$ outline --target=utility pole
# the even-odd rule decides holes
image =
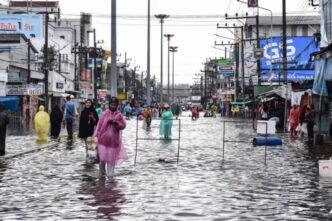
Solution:
[[[96,80],[97,72],[97,64],[96,60],[97,58],[97,50],[96,35],[96,31],[97,30],[93,29],[94,37],[94,71],[93,76],[92,80],[93,79],[94,95],[94,102],[97,108],[98,101],[97,96],[97,84]]]
[[[161,29],[161,78],[160,83],[161,81],[160,86],[160,102],[162,105],[163,101],[163,27],[164,19],[168,18],[169,16],[170,15],[160,14],[159,15],[155,15],[156,18],[160,19]]]
[[[239,43],[225,43],[217,44],[215,41],[215,46],[235,46],[235,59],[236,67],[235,74],[234,91],[234,101],[237,101],[237,88],[239,87],[238,83],[239,85]],[[217,26],[220,28],[224,28],[225,27],[221,27]],[[244,79],[243,80],[244,82]]]
[[[94,58],[93,69],[92,81],[93,89],[93,101],[96,107],[98,102],[97,95],[97,83],[96,79],[97,73],[97,63],[96,59],[97,55],[97,49],[96,34],[96,30],[94,29],[91,31],[86,31],[89,33],[93,33],[94,49],[93,55],[94,53],[93,60]]]
[[[172,52],[172,100],[173,104],[175,102],[174,89],[174,66],[175,68],[174,61],[174,56],[175,52],[177,52],[178,47],[174,46],[173,47],[169,47],[170,52]]]
[[[111,76],[109,79],[111,87],[110,91],[110,95],[113,97],[116,97],[117,95],[117,47],[117,41],[116,36],[117,38],[116,27],[116,0],[112,0],[111,5],[111,49],[112,53],[111,60]]]
[[[244,27],[242,26],[235,26],[235,24],[233,24],[233,28],[240,28],[241,30],[241,63],[242,81],[242,93],[244,96],[245,79],[244,81],[245,76],[244,71]],[[258,26],[257,24],[258,20],[258,16],[252,16],[238,17],[240,16],[232,17],[227,17],[227,13],[226,15],[226,19],[235,19],[252,18],[256,18],[256,26],[258,30]],[[257,31],[257,44],[259,44],[259,35]],[[219,28],[225,28],[223,27],[216,27]],[[256,46],[259,47],[259,45]],[[259,67],[259,65],[256,66]],[[259,71],[258,71],[259,73],[261,72]],[[227,25],[226,26],[227,28]],[[260,80],[260,77],[259,78]]]
[[[75,40],[74,43],[75,41],[74,50],[74,88],[77,92],[79,88],[78,86],[79,84],[78,80],[79,78],[78,79],[77,66],[77,55],[76,51],[77,49],[76,34],[76,29],[74,29],[74,36]]]
[[[124,71],[125,85],[125,89],[124,87],[126,99],[128,100],[127,95],[127,54],[125,51],[125,60]]]
[[[61,76],[61,61],[62,61],[61,57],[61,53],[59,53],[58,58],[58,65],[59,73]]]
[[[49,72],[49,68],[48,53],[48,28],[49,18],[49,14],[47,11],[45,14],[45,35],[44,52],[44,66],[45,82],[44,80],[45,88],[45,97],[44,95],[45,103],[45,107],[46,113],[48,110],[49,101],[48,92],[48,83],[49,75],[48,77]]]
[[[172,34],[166,34],[164,35],[167,39],[168,43],[168,51],[167,49],[168,53],[168,82],[167,87],[168,103],[170,100],[170,41],[173,36],[174,38],[174,35]]]
[[[148,17],[147,24],[148,22],[147,33],[147,80],[146,84],[147,94],[147,98],[146,102],[150,107],[151,103],[151,90],[150,73],[150,19],[151,21],[150,14],[150,0],[148,0]]]
[[[285,104],[284,117],[284,132],[288,131],[287,130],[287,121],[288,103],[287,105],[288,99],[288,85],[287,66],[287,45],[286,38],[287,32],[286,27],[287,29],[286,18],[286,0],[282,0],[282,22],[283,28],[282,26],[283,34],[282,40],[283,42],[282,50],[283,58],[283,75],[286,88]]]
[[[223,28],[221,29],[230,28],[240,28],[241,30],[241,63],[242,81],[242,93],[244,93],[245,80],[243,79],[245,78],[244,75],[244,33],[243,26],[234,26],[236,25],[230,26],[226,26],[228,25],[223,26],[219,26],[219,24],[217,24],[217,28]],[[238,83],[239,71],[238,73],[239,65],[239,59],[237,62],[238,67],[237,68],[237,73],[236,84],[235,82],[236,87],[239,87]],[[235,44],[217,44],[215,43],[216,46],[233,45]],[[239,56],[239,43],[234,43],[238,45],[237,50],[238,48],[237,53],[238,53],[237,55]],[[226,19],[235,19],[233,18],[228,18],[226,13]],[[238,19],[242,18],[244,17],[235,17]],[[245,17],[246,18],[250,16]]]
[[[256,38],[257,44],[256,48],[259,49],[260,47],[259,30],[259,13],[258,15],[259,11],[257,7],[256,23]],[[261,86],[261,74],[260,65],[261,63],[259,58],[257,61],[257,68],[258,82],[258,86]],[[271,37],[272,35],[272,28],[271,30]],[[269,74],[272,74],[272,70],[271,73]],[[272,26],[272,23],[271,24]],[[272,45],[272,42],[271,43]]]
[[[41,13],[45,15],[45,33],[44,52],[44,62],[43,60],[44,66],[44,73],[45,77],[44,82],[45,92],[44,96],[45,104],[45,111],[47,112],[49,108],[49,98],[48,94],[49,90],[48,88],[49,74],[49,68],[48,49],[48,23],[50,22],[49,19],[49,14],[54,14],[58,12],[50,12],[46,11]]]
[[[31,42],[29,38],[28,41],[28,60],[27,67],[28,71],[27,82],[30,83],[31,79],[31,63],[30,65],[31,57],[31,51],[30,53],[31,47]]]

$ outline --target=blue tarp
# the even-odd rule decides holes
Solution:
[[[19,106],[20,100],[20,98],[18,97],[0,97],[0,102],[4,104],[5,108],[5,110],[9,110],[13,112],[16,112]]]
[[[332,79],[332,71],[331,73],[332,67],[332,57],[328,58],[329,59],[324,58],[315,61],[315,71],[313,87],[312,92],[319,95],[321,94],[324,96],[328,96],[328,92],[327,88],[326,81],[331,81]]]

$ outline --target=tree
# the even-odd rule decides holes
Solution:
[[[57,58],[56,60],[57,55],[57,51],[55,50],[54,46],[50,46],[52,47],[48,47],[48,66],[50,71],[56,70],[55,69],[57,62]],[[42,59],[44,59],[45,48],[43,47],[41,50],[42,55],[41,58]],[[41,68],[44,72],[44,61],[41,66]]]

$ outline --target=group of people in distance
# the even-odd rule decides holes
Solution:
[[[300,111],[300,107],[297,105],[293,105],[291,108],[289,116],[289,122],[291,137],[296,137],[298,132],[299,132],[302,136],[304,131],[306,131],[308,135],[308,141],[311,142],[313,141],[314,131],[315,118],[314,109],[314,105],[313,104],[304,106]]]
[[[49,129],[52,129],[50,134],[52,138],[58,138],[60,133],[62,124],[66,125],[69,140],[73,140],[73,122],[75,118],[79,116],[79,126],[78,137],[84,140],[86,149],[87,160],[89,158],[88,151],[88,147],[91,143],[91,137],[95,138],[96,144],[97,159],[96,160],[99,164],[100,175],[113,176],[115,166],[128,159],[122,140],[122,132],[126,127],[126,123],[125,118],[130,119],[131,108],[128,104],[124,109],[125,119],[122,115],[118,108],[119,104],[119,100],[117,98],[113,97],[109,99],[109,107],[104,111],[99,108],[101,107],[95,108],[93,101],[89,99],[85,100],[84,108],[79,115],[76,112],[75,104],[70,97],[66,97],[66,102],[63,111],[57,106],[53,107],[50,117],[43,106],[39,106],[39,111],[35,117],[35,129],[37,137],[37,141],[42,141],[47,142]],[[163,107],[164,110],[161,116],[160,129],[160,133],[165,139],[169,139],[172,133],[173,115],[169,105],[165,104]],[[142,114],[147,128],[150,127],[153,115],[151,108],[145,108]]]

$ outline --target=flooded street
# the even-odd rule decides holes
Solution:
[[[255,147],[250,143],[254,135],[251,122],[227,123],[225,132],[227,140],[236,140],[247,141],[247,143],[225,143],[225,162],[222,164],[222,118],[201,118],[195,122],[188,117],[189,113],[185,113],[181,116],[180,159],[177,165],[178,141],[138,140],[137,162],[134,166],[136,139],[136,120],[128,121],[123,137],[129,157],[128,161],[116,168],[115,176],[112,181],[98,177],[98,165],[90,166],[85,165],[85,149],[83,143],[76,138],[73,143],[52,141],[47,147],[36,145],[33,137],[8,137],[8,156],[17,154],[23,150],[43,149],[12,158],[0,159],[0,220],[157,220],[309,220],[332,220],[329,214],[332,208],[332,180],[318,178],[318,159],[328,159],[330,151],[321,151],[306,145],[301,139],[290,141],[288,136],[283,138],[286,143],[281,147],[269,147],[267,153],[267,165],[264,164],[264,147]],[[139,121],[139,138],[159,138],[159,121],[153,121],[151,131],[144,131]],[[175,121],[172,138],[178,139],[179,123]],[[165,159],[161,163],[159,159]]]

